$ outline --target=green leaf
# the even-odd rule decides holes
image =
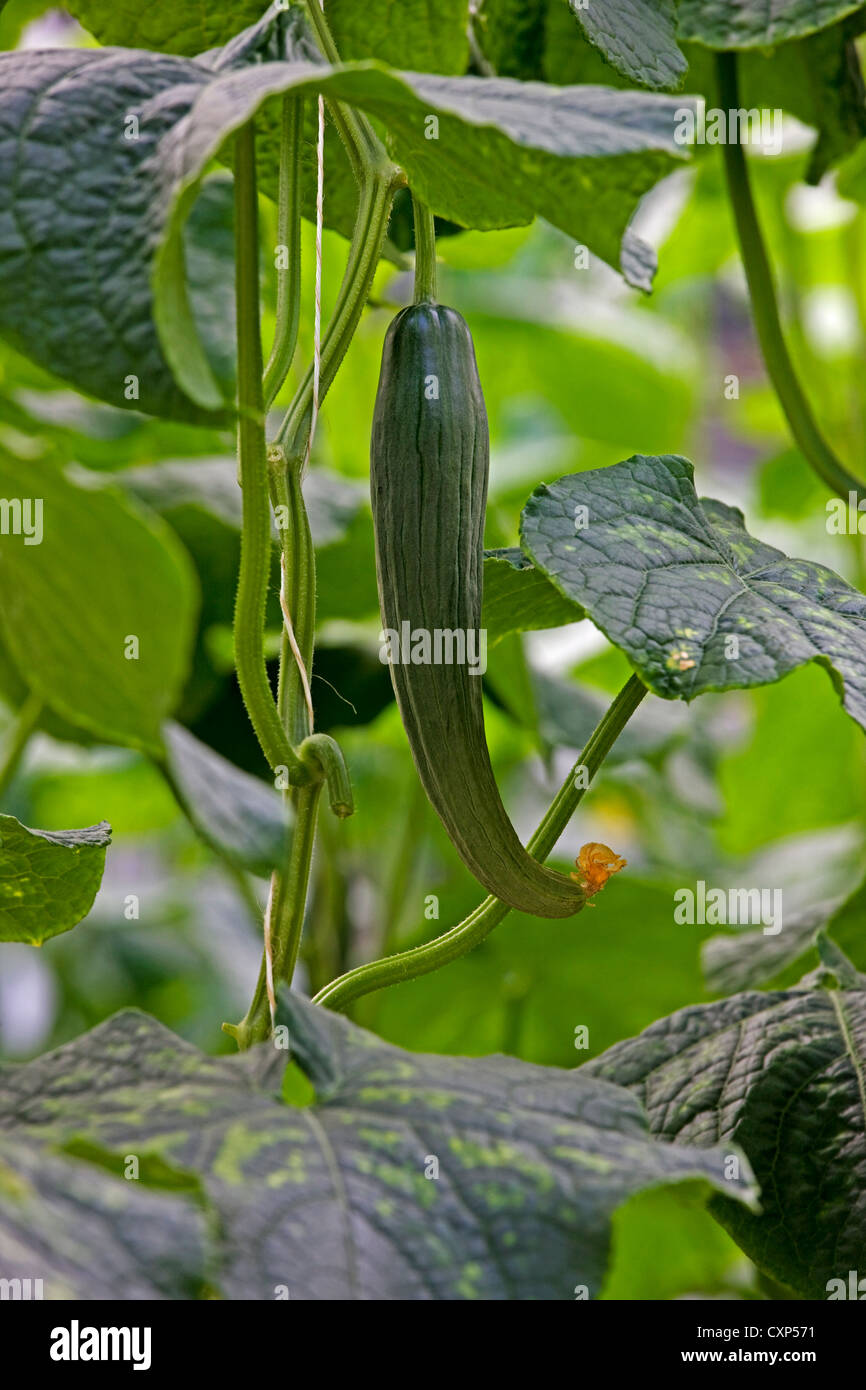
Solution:
[[[86,829],[53,832],[30,829],[11,815],[0,815],[0,942],[23,942],[35,946],[74,927],[90,910],[103,876],[106,848],[111,838],[111,829],[106,821]]]
[[[402,0],[396,7],[392,0],[366,0],[362,7],[354,0],[326,0],[328,22],[342,61],[374,58],[393,67],[455,75],[465,71],[469,55],[469,0]]]
[[[24,464],[0,454],[0,497],[41,503],[42,542],[30,545],[24,533],[4,535],[0,544],[0,579],[4,596],[0,620],[0,633],[29,685],[54,712],[101,738],[160,753],[160,725],[175,704],[187,671],[197,600],[194,575],[188,558],[168,527],[97,478],[78,469],[74,478],[45,463]]]
[[[68,0],[65,7],[102,45],[155,50],[170,54],[193,55],[224,44],[240,31],[258,21],[265,7],[261,0],[234,0],[230,6],[223,0],[173,0],[169,5],[163,0]]]
[[[773,4],[765,0],[678,0],[677,22],[679,39],[694,40],[714,49],[738,49],[764,47],[786,42],[821,30],[863,7],[863,0],[774,0]]]
[[[794,560],[747,534],[740,511],[715,500],[696,498],[692,464],[680,456],[637,457],[607,468],[572,475],[535,491],[522,514],[522,548],[568,597],[584,605],[589,616],[614,644],[622,648],[646,684],[662,697],[690,700],[706,692],[771,684],[810,661],[826,668],[848,714],[866,728],[866,598],[826,567],[809,561]]]
[[[176,419],[203,421],[224,402],[203,347],[198,393],[205,412],[177,388],[159,342],[153,316],[150,266],[157,229],[150,224],[152,184],[159,167],[141,176],[163,133],[171,128],[209,73],[182,59],[141,53],[60,49],[0,55],[0,331],[16,348],[78,388],[118,406]],[[209,284],[216,320],[231,321],[232,263],[221,263],[214,246]],[[186,327],[192,312],[176,272],[171,282],[177,301],[171,318],[178,329]],[[172,247],[175,273],[187,254],[183,236]],[[130,113],[139,120],[138,139],[124,138]],[[45,188],[63,190],[57,204],[46,205]],[[196,220],[192,218],[187,236],[195,236]],[[199,281],[204,267],[200,256],[196,264]]]
[[[866,990],[843,988],[796,988],[767,994],[745,993],[719,1003],[683,1009],[586,1065],[588,1073],[629,1087],[647,1104],[653,1133],[667,1142],[721,1145],[734,1143],[744,1148],[761,1186],[762,1215],[750,1214],[726,1200],[714,1200],[712,1210],[750,1257],[769,1274],[804,1298],[827,1299],[832,1278],[847,1280],[849,1269],[862,1266],[866,1227],[862,1198],[862,1174],[866,1156],[866,1115],[862,1080],[866,1066]]]
[[[153,1191],[138,1181],[131,1181],[65,1155],[47,1153],[43,1147],[4,1137],[0,1142],[0,1242],[4,1278],[40,1280],[41,1293],[30,1296],[58,1300],[118,1300],[191,1299],[200,1294],[205,1280],[205,1216],[191,1203],[175,1195]]]
[[[583,3],[579,0],[569,0],[569,6],[590,41],[619,72],[644,86],[660,89],[680,87],[688,64],[677,44],[673,0],[606,0],[605,4]]]
[[[207,842],[236,866],[264,877],[287,862],[288,822],[282,799],[273,788],[240,769],[177,724],[169,722],[164,729],[166,751],[165,772],[191,822]]]
[[[583,610],[559,592],[544,574],[534,568],[518,548],[486,551],[484,560],[482,626],[487,632],[488,645],[493,645],[511,633],[557,627],[579,621],[585,617]]]
[[[295,62],[290,65],[265,63],[218,77],[200,92],[187,116],[160,142],[160,178],[153,194],[152,219],[168,228],[156,268],[157,320],[166,323],[177,282],[168,272],[177,262],[176,245],[188,206],[204,170],[232,133],[248,121],[270,98],[289,91],[318,91],[362,108],[386,123],[394,156],[405,169],[414,191],[439,214],[462,226],[492,228],[526,223],[539,214],[578,238],[644,288],[649,288],[655,258],[626,228],[640,196],[684,156],[674,137],[676,102],[665,97],[592,88],[551,89],[504,79],[453,78],[415,73],[393,73],[371,62],[327,71],[318,64]],[[438,139],[423,138],[430,116],[438,118]]]
[[[76,1153],[139,1154],[143,1177],[152,1161],[196,1179],[211,1222],[214,1281],[226,1298],[273,1298],[275,1287],[287,1285],[292,1300],[527,1298],[572,1299],[578,1282],[598,1297],[607,1264],[611,1215],[633,1192],[674,1183],[755,1201],[749,1176],[728,1183],[722,1176],[723,1155],[650,1142],[639,1106],[624,1092],[574,1072],[541,1069],[509,1058],[449,1059],[405,1053],[293,994],[283,998],[278,1022],[288,1027],[292,1054],[317,1091],[315,1105],[294,1109],[278,1094],[287,1053],[269,1045],[237,1058],[208,1058],[145,1015],[125,1012],[46,1058],[0,1070],[0,1123],[12,1138],[55,1147],[75,1141]]]

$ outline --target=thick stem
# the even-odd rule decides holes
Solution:
[[[264,653],[263,634],[271,558],[270,512],[262,382],[262,359],[259,311],[258,216],[255,164],[255,137],[252,125],[247,125],[236,136],[235,169],[236,301],[237,318],[239,475],[243,493],[243,509],[239,579],[234,620],[234,641],[237,672],[242,695],[257,738],[272,770],[285,764],[292,784],[308,782],[311,773],[294,752],[281,725],[268,678]]]
[[[833,491],[844,497],[852,491],[860,498],[866,496],[863,484],[844,466],[822,434],[796,373],[782,330],[772,271],[756,213],[744,150],[739,142],[733,141],[722,146],[729,194],[733,210],[742,258],[748,284],[756,329],[767,371],[796,443],[813,469]],[[727,110],[739,109],[739,89],[736,53],[717,54],[721,106]]]
[[[412,193],[415,236],[414,298],[416,304],[435,301],[437,292],[436,242],[434,217],[430,209],[420,202]]]
[[[22,757],[31,736],[35,730],[44,707],[41,699],[31,692],[25,700],[16,718],[8,736],[6,745],[0,754],[0,795],[5,794],[17,771]]]
[[[264,375],[263,397],[266,411],[272,405],[290,369],[296,347],[300,313],[301,253],[301,161],[303,126],[303,97],[288,96],[283,99],[282,112],[278,207],[278,245],[287,262],[277,270],[276,330],[273,347]]]
[[[323,787],[320,783],[301,788],[294,793],[295,823],[289,859],[285,872],[276,874],[273,883],[272,937],[273,978],[275,986],[282,982],[291,983],[297,959],[302,934],[319,799]],[[254,996],[246,1017],[237,1025],[223,1024],[223,1029],[233,1037],[241,1049],[267,1040],[271,1032],[271,1024],[265,964],[263,960]]]
[[[396,184],[392,176],[372,175],[362,183],[357,215],[346,270],[334,310],[322,341],[319,399],[323,400],[336,374],[359,322],[374,279],[387,229]],[[311,364],[277,433],[276,442],[282,446],[289,460],[303,457],[312,408],[313,368]]]
[[[386,986],[416,978],[441,968],[479,945],[508,915],[510,908],[495,897],[488,897],[462,922],[440,937],[419,947],[358,967],[332,982],[317,994],[314,1001],[333,1009],[343,1009],[355,999]],[[647,688],[633,675],[619,693],[588,740],[579,760],[560,789],[527,847],[530,854],[542,862],[548,857],[585,792],[584,781],[590,783],[626,723],[647,693]],[[586,777],[577,785],[577,769],[586,769]]]

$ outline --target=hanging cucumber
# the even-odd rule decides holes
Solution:
[[[502,804],[489,757],[483,719],[481,672],[484,666],[480,632],[483,560],[483,533],[489,466],[488,426],[471,335],[460,314],[431,300],[414,304],[398,313],[386,336],[372,431],[371,484],[381,612],[395,693],[421,782],[464,863],[490,892],[515,909],[551,918],[577,913],[587,900],[582,886],[538,863],[523,847]]]

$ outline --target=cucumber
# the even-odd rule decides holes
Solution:
[[[541,865],[523,848],[499,796],[485,736],[481,679],[468,660],[459,661],[460,647],[447,634],[464,634],[465,654],[479,666],[483,560],[483,532],[489,468],[489,441],[485,407],[469,328],[458,312],[430,301],[415,304],[400,312],[387,331],[372,428],[371,485],[380,604],[384,632],[393,634],[387,647],[396,697],[422,786],[464,863],[489,892],[517,910],[548,917],[564,917],[579,911],[587,899],[581,885]],[[411,661],[412,652],[424,657],[424,633],[435,658],[435,633],[443,634],[438,660]]]

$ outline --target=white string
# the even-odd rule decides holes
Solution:
[[[308,468],[319,412],[321,361],[321,310],[325,126],[323,97],[319,94],[318,101],[316,230],[315,257],[314,355],[311,423],[306,445],[302,473],[302,477]],[[306,667],[296,641],[286,596],[287,580],[285,553],[281,557],[281,575],[280,600],[286,632],[302,682],[311,734],[314,724],[313,704]],[[264,924],[264,943],[266,984],[272,1033],[275,1029],[276,1007],[273,967],[272,929],[272,915],[277,875],[272,874]],[[319,1],[324,11],[324,0]]]
[[[304,463],[305,469],[309,461],[318,418],[321,362],[321,299],[324,178],[324,141],[325,135],[324,102],[321,93],[318,98],[317,180],[316,239],[313,388],[311,422]],[[320,0],[321,6],[324,11],[324,0]]]
[[[275,871],[271,876],[267,903],[264,921],[264,936],[266,985],[270,1016],[272,1034],[275,1030],[276,1024],[276,1005],[273,972],[272,927],[272,913],[275,887],[277,876]]]

